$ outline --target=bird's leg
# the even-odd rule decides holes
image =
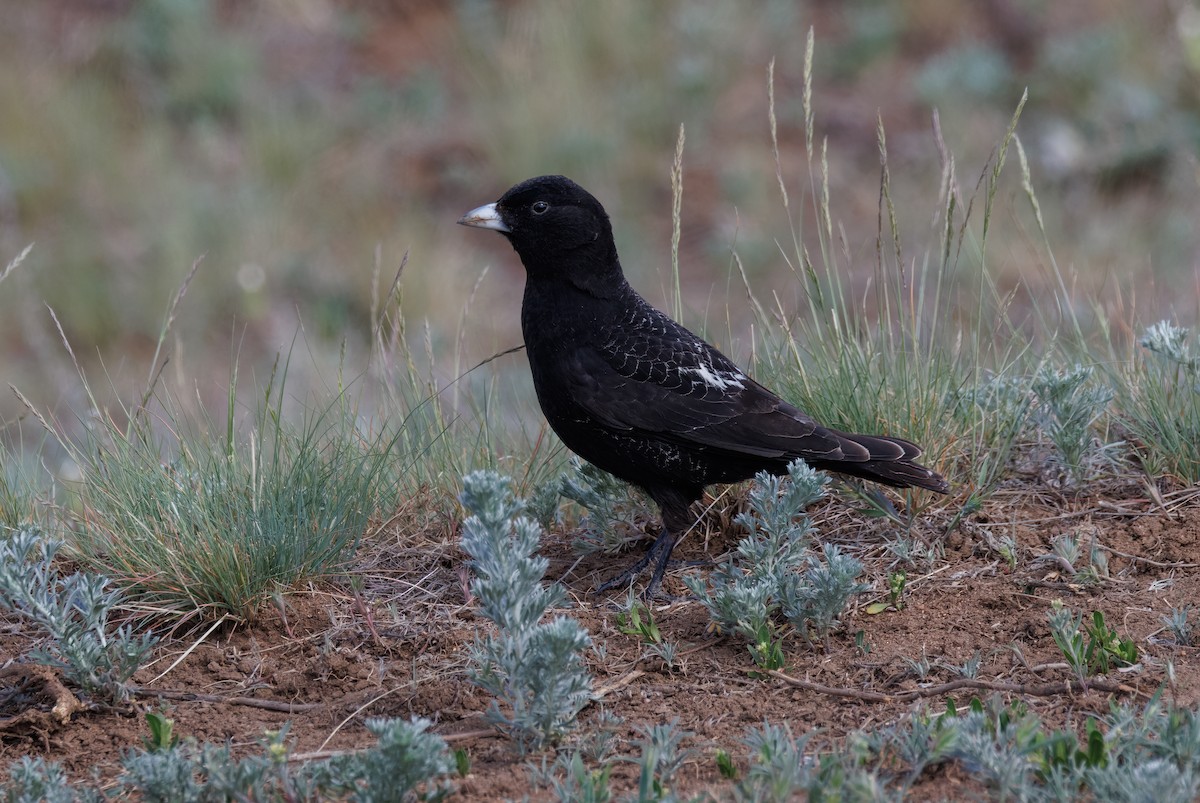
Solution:
[[[646,557],[654,561],[654,567],[650,581],[643,593],[645,599],[652,599],[662,595],[661,586],[664,575],[670,561],[670,556],[676,541],[676,536],[665,526],[664,531],[650,548]]]
[[[654,567],[650,582],[643,593],[648,599],[658,595],[662,580],[677,537],[665,526],[661,533],[643,556],[625,571],[596,588],[596,593],[603,593],[628,584],[637,577],[653,562]]]
[[[681,534],[686,532],[695,522],[688,509],[702,495],[703,487],[651,486],[643,489],[658,504],[662,514],[663,530],[643,556],[626,571],[599,586],[596,591],[603,592],[628,584],[653,563],[651,579],[643,593],[645,599],[666,597],[661,591],[662,581],[675,545]]]

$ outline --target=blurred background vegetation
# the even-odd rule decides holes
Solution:
[[[681,252],[686,323],[715,320],[735,334],[750,324],[731,256],[735,248],[759,297],[778,293],[786,309],[804,306],[779,244],[792,238],[776,180],[768,121],[767,64],[774,59],[781,162],[800,230],[812,225],[802,100],[804,43],[810,25],[816,33],[813,96],[817,142],[826,137],[834,224],[865,284],[876,264],[880,185],[877,119],[887,130],[891,183],[905,259],[916,264],[936,252],[942,158],[931,122],[935,108],[963,190],[970,194],[1026,86],[1030,96],[1017,131],[1027,152],[1053,251],[1086,313],[1091,302],[1115,319],[1168,317],[1195,324],[1200,284],[1200,7],[1188,0],[987,0],[954,4],[933,0],[768,0],[750,5],[710,1],[416,0],[42,0],[6,3],[0,24],[0,269],[34,241],[30,256],[0,286],[0,356],[4,380],[49,410],[86,410],[80,383],[46,307],[53,309],[86,372],[105,378],[99,393],[128,400],[141,394],[170,299],[197,258],[204,257],[168,339],[165,381],[197,405],[222,410],[233,363],[260,375],[299,338],[308,368],[294,370],[288,392],[334,385],[341,365],[350,376],[367,370],[376,265],[384,294],[407,251],[401,305],[418,355],[432,354],[439,386],[492,353],[519,343],[520,264],[502,239],[455,227],[458,216],[530,175],[562,172],[584,184],[607,205],[631,281],[658,304],[668,300],[671,216],[670,166],[679,125],[687,126]],[[1030,306],[1053,278],[1016,171],[1009,171],[992,225],[989,269]],[[7,389],[0,396],[0,422],[9,438],[26,410]],[[501,368],[525,371],[519,354],[501,359]],[[976,270],[967,254],[958,269]]]

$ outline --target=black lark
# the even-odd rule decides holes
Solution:
[[[459,223],[502,233],[516,250],[527,272],[521,319],[528,359],[541,408],[550,426],[573,452],[602,469],[644,490],[660,506],[664,529],[644,556],[629,569],[599,587],[601,592],[627,583],[653,564],[647,597],[657,594],[675,542],[695,521],[690,509],[707,485],[745,480],[762,470],[783,475],[789,462],[799,457],[815,468],[838,472],[896,487],[918,487],[945,494],[950,486],[942,476],[916,462],[922,449],[900,438],[845,433],[826,428],[752,379],[715,348],[646,302],[624,279],[607,214],[600,203],[580,186],[563,176],[541,176],[513,186],[498,201],[468,212]]]

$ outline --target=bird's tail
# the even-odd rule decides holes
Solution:
[[[825,462],[817,461],[811,463],[816,467],[854,476],[895,487],[918,487],[944,494],[949,492],[949,484],[945,478],[936,472],[916,462],[922,451],[917,445],[900,438],[832,432],[839,440],[850,442],[843,447],[844,454],[860,456],[865,448],[867,454],[866,459],[849,459]]]

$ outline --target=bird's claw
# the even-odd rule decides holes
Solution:
[[[670,562],[670,555],[676,539],[665,529],[663,534],[652,544],[645,554],[626,570],[615,577],[603,583],[596,588],[596,593],[604,593],[630,584],[652,564],[654,568],[650,581],[642,593],[643,599],[677,601],[673,597],[662,592],[661,588],[663,577]]]

